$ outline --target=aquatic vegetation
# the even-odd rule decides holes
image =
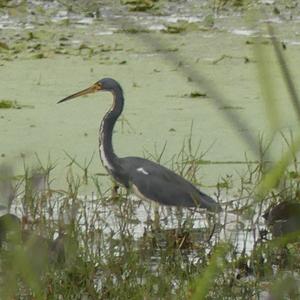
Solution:
[[[3,42],[0,42],[0,49],[9,50],[9,45],[8,47],[7,43]]]
[[[0,109],[15,109],[30,108],[34,108],[34,106],[30,105],[23,105],[18,103],[17,101],[13,100],[6,99],[2,99],[1,101],[0,99]]]
[[[207,97],[207,94],[202,92],[197,91],[193,91],[188,94],[184,94],[183,97],[196,98]]]
[[[250,2],[254,2],[256,1],[242,0],[214,0],[210,1],[214,8],[218,10],[220,9],[229,8],[227,7],[235,8],[239,8],[244,7],[250,4],[254,4]]]
[[[179,20],[179,21],[173,24],[167,24],[165,29],[162,29],[162,32],[166,33],[175,34],[190,31],[195,31],[199,29],[199,24],[194,22],[190,22],[183,20]]]
[[[11,100],[4,99],[0,100],[0,109],[12,109],[10,108],[16,109],[20,109],[21,107],[17,102],[12,100]]]
[[[121,0],[122,4],[127,5],[131,11],[145,11],[151,9],[152,9],[155,7],[155,3],[159,1],[157,0]]]

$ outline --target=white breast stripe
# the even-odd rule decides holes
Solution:
[[[142,168],[143,167],[141,167],[137,169],[137,171],[143,173],[145,175],[149,175],[149,173]]]
[[[100,148],[100,154],[102,162],[105,168],[112,170],[112,168],[110,164],[106,158],[103,145],[101,143]]]
[[[104,149],[103,142],[102,142],[104,139],[104,133],[103,129],[106,118],[109,113],[111,113],[111,112],[112,107],[105,115],[101,123],[99,130],[99,139],[100,137],[99,143],[100,157],[103,165],[107,170],[111,170],[113,169],[111,165],[106,157],[106,155]]]

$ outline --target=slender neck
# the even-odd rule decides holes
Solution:
[[[101,123],[99,135],[99,143],[100,157],[102,162],[106,169],[111,171],[117,168],[118,162],[118,158],[114,152],[112,141],[112,137],[113,129],[118,118],[123,111],[124,101],[123,92],[120,86],[113,91],[112,92],[114,101],[112,106],[106,114],[103,119]]]

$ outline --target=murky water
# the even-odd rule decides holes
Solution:
[[[80,12],[69,12],[57,2],[28,2],[27,10],[35,12],[39,4],[44,13],[19,14],[9,10],[0,14],[1,40],[9,46],[9,51],[1,51],[0,81],[2,94],[0,98],[14,100],[29,107],[18,110],[0,110],[1,161],[11,163],[15,166],[17,174],[22,174],[24,157],[27,165],[38,164],[37,156],[45,165],[49,159],[57,165],[55,169],[55,185],[60,188],[64,187],[68,164],[75,158],[74,173],[83,176],[81,168],[93,157],[88,174],[105,173],[98,158],[98,127],[101,119],[111,104],[111,95],[99,94],[59,106],[55,103],[65,96],[89,85],[102,77],[110,76],[117,79],[124,88],[126,100],[125,111],[115,130],[114,143],[118,155],[157,156],[167,144],[161,163],[173,167],[176,157],[192,130],[192,137],[195,147],[200,142],[200,153],[209,152],[202,158],[213,163],[200,166],[199,181],[210,195],[214,193],[214,185],[228,174],[238,179],[245,169],[245,156],[252,161],[257,159],[241,138],[244,133],[249,133],[256,138],[262,134],[267,141],[272,134],[258,82],[257,65],[253,50],[252,37],[260,33],[267,38],[264,22],[271,21],[279,37],[286,45],[285,56],[291,67],[295,82],[300,77],[299,36],[299,17],[295,10],[293,18],[288,19],[288,11],[277,17],[268,15],[255,24],[247,21],[242,12],[212,14],[214,23],[211,28],[207,27],[205,19],[211,11],[206,1],[195,1],[166,4],[158,14],[130,12],[116,3],[114,7],[108,2],[100,8],[99,18]],[[297,127],[297,119],[287,95],[281,74],[276,64],[271,44],[267,41],[264,46],[271,53],[266,59],[271,67],[279,110],[279,129],[287,132]],[[226,97],[226,103],[220,103],[211,97],[205,86],[197,86],[195,78],[189,78],[186,67],[207,78],[213,88]],[[160,30],[178,24],[178,20],[196,25],[178,34],[165,33]],[[282,138],[276,134],[272,149],[274,159],[284,150]],[[234,113],[244,121],[242,127],[234,129],[228,120],[228,112]],[[102,188],[107,187],[110,182],[107,177],[101,177]],[[94,185],[90,182],[82,192],[90,192]],[[208,95],[201,97],[192,97],[195,92]],[[134,34],[127,31],[134,27],[138,32]],[[151,32],[140,32],[142,28]]]

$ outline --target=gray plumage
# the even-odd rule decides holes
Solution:
[[[149,160],[137,157],[127,157],[123,158],[120,158],[120,165],[123,173],[128,175],[122,177],[127,179],[120,183],[131,189],[133,184],[144,197],[150,200],[158,202],[164,205],[172,206],[193,207],[198,206],[213,211],[218,211],[220,207],[217,204],[212,198],[202,192],[187,180],[167,168]]]

